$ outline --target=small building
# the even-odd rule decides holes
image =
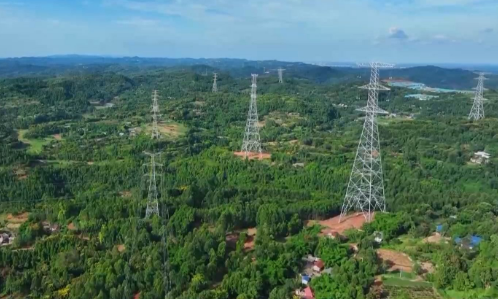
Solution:
[[[462,248],[470,250],[474,249],[475,247],[479,245],[482,240],[482,237],[474,235],[472,235],[472,236],[464,238],[460,238],[458,237],[454,239],[455,243],[459,245]]]
[[[3,244],[8,244],[9,242],[9,235],[6,233],[1,233],[0,236],[0,245]]]
[[[50,231],[53,232],[58,232],[60,228],[58,224],[54,224],[50,226]]]
[[[313,267],[313,271],[320,273],[324,268],[325,265],[323,261],[318,259],[318,260],[315,261]]]
[[[378,231],[374,232],[374,241],[380,244],[383,240],[383,233],[381,232],[376,232]]]
[[[475,155],[469,160],[473,163],[480,164],[485,164],[489,163],[490,155],[489,153],[483,151],[479,151],[473,154]]]
[[[304,293],[304,297],[302,298],[307,299],[314,299],[314,295],[313,292],[309,286],[305,288]]]
[[[437,233],[441,233],[443,230],[443,226],[444,225],[440,224],[436,226],[436,231]]]
[[[311,281],[311,277],[310,276],[305,274],[301,274],[301,283],[305,285],[309,285],[307,284]]]

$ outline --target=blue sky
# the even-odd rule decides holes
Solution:
[[[379,60],[400,63],[498,63],[498,0],[243,0],[0,0],[0,57],[40,56],[58,54],[82,54],[157,57],[222,57],[320,62],[325,61],[362,61]]]

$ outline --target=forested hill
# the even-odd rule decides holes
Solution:
[[[378,106],[392,113],[378,117],[387,213],[377,213],[373,221],[358,229],[346,229],[341,236],[328,235],[321,225],[339,225],[336,218],[341,208],[362,128],[364,115],[355,109],[366,105],[367,91],[357,88],[368,82],[368,70],[324,68],[307,65],[285,66],[284,82],[280,84],[274,71],[266,74],[257,63],[225,70],[205,64],[124,68],[120,65],[93,64],[94,69],[55,76],[0,78],[0,298],[44,299],[288,299],[304,288],[300,274],[315,271],[303,258],[309,255],[319,256],[329,272],[313,276],[309,284],[317,299],[391,299],[498,298],[498,93],[496,89],[485,90],[486,119],[470,122],[467,117],[472,105],[472,95],[460,93],[441,93],[426,102],[406,96],[414,91],[396,87],[381,93]],[[246,72],[260,70],[257,85],[258,126],[264,152],[272,155],[268,160],[245,160],[233,154],[241,149],[252,84]],[[144,178],[149,160],[143,151],[161,151],[158,179],[160,216],[145,218],[148,181]],[[158,90],[160,140],[151,140],[151,91]],[[486,151],[491,156],[487,164],[473,161],[476,151]],[[212,92],[212,76],[204,72],[219,71],[217,94]],[[468,243],[479,236],[480,244]],[[351,79],[341,82],[343,74]]]
[[[325,67],[297,62],[286,62],[273,60],[261,61],[254,61],[242,59],[231,59],[223,58],[219,59],[163,58],[121,57],[115,58],[111,57],[66,55],[67,56],[32,57],[0,59],[0,77],[35,76],[42,75],[46,76],[93,73],[99,71],[119,72],[125,74],[137,73],[146,70],[164,68],[181,69],[190,68],[201,74],[211,73],[215,71],[224,71],[237,78],[248,77],[252,73],[267,74],[275,74],[277,68],[281,67],[285,69],[287,74],[292,77],[307,79],[317,83],[334,83],[357,82],[364,80],[369,74],[368,69],[360,68],[341,68]],[[381,78],[393,77],[399,79],[404,79],[425,84],[432,87],[464,90],[468,90],[476,86],[475,79],[476,75],[470,71],[456,68],[452,69],[429,66],[420,66],[407,68],[396,68],[381,72]],[[498,75],[490,75],[490,80],[486,82],[486,86],[493,88],[498,88]]]

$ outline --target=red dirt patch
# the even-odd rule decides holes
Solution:
[[[245,251],[249,251],[253,249],[254,247],[255,237],[257,232],[257,228],[248,228],[246,232],[246,239],[244,243],[244,249]],[[227,244],[228,244],[234,248],[235,248],[237,241],[239,240],[240,234],[242,231],[238,230],[233,232],[226,235],[226,240]]]
[[[123,252],[126,248],[124,244],[120,244],[116,246],[118,251],[119,252]]]
[[[77,229],[74,224],[73,222],[69,223],[67,226],[68,230],[72,231],[77,230]]]
[[[139,299],[140,297],[140,292],[136,294],[132,297],[135,299]]]
[[[354,228],[355,229],[360,229],[366,221],[365,217],[361,214],[357,213],[359,214],[349,215],[342,219],[340,223],[339,222],[340,216],[336,216],[332,218],[324,220],[319,221],[315,220],[310,220],[306,222],[306,226],[312,226],[316,224],[319,224],[324,227],[319,235],[323,236],[333,232],[336,232],[342,235],[346,230]],[[372,214],[372,219],[374,218],[375,214]]]
[[[246,240],[244,244],[244,250],[248,251],[253,250],[255,243],[255,238],[257,233],[257,229],[255,228],[249,228],[247,231],[247,236]]]
[[[247,157],[250,160],[256,159],[260,160],[269,159],[271,158],[271,154],[269,153],[261,153],[261,154],[253,152],[249,152],[247,155]],[[234,155],[244,159],[246,158],[246,154],[246,153],[241,151],[239,152],[234,152]]]
[[[60,134],[53,134],[54,139],[59,140],[59,141],[62,140],[62,135]]]
[[[394,271],[398,270],[405,272],[412,272],[413,263],[409,256],[404,253],[392,250],[386,249],[378,249],[377,254],[380,259],[389,263],[390,263],[390,267],[387,271]]]

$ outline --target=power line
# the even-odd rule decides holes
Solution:
[[[371,75],[369,84],[359,88],[368,89],[368,97],[367,106],[358,110],[366,113],[363,128],[352,169],[343,205],[341,211],[340,220],[347,215],[348,211],[353,208],[362,212],[367,221],[371,221],[372,214],[375,208],[385,212],[385,200],[379,138],[378,125],[376,119],[376,114],[387,114],[388,112],[378,107],[378,92],[390,89],[379,84],[379,68],[393,67],[395,65],[379,63],[370,63]]]

